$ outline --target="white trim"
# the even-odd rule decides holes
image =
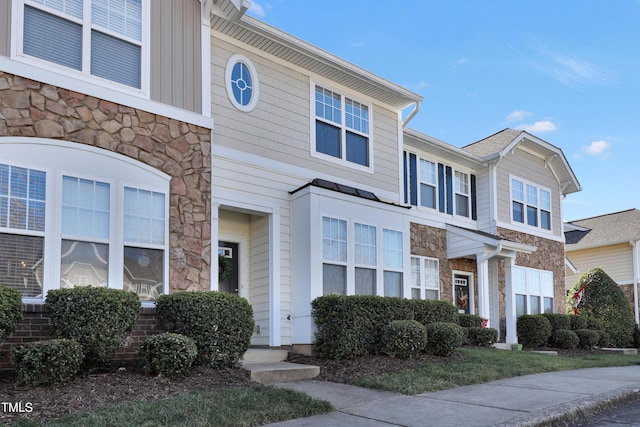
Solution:
[[[544,234],[553,234],[553,215],[554,211],[553,200],[553,194],[552,190],[512,174],[509,174],[509,205],[510,219],[513,226],[524,228],[526,230],[538,230]],[[516,202],[522,203],[523,209],[523,222],[515,221],[513,215],[513,203],[514,201],[512,184],[514,180],[521,182],[523,186],[523,200]],[[527,186],[536,187],[536,199],[537,201],[535,207],[537,211],[536,220],[538,225],[534,226],[528,224],[528,215],[527,208],[529,205],[527,198],[528,194],[527,190]],[[549,211],[549,221],[550,228],[548,229],[542,227],[542,210],[548,211],[547,210],[541,207],[541,201],[540,192],[545,191],[549,193],[549,200],[550,206]]]
[[[212,113],[212,79],[211,75],[212,71],[211,62],[211,30],[209,13],[208,9],[210,8],[212,3],[209,1],[203,1],[201,9],[201,67],[201,78],[202,82],[201,99],[201,107],[202,115],[206,117],[211,117]]]
[[[5,72],[40,82],[113,102],[122,105],[156,114],[213,130],[214,123],[212,118],[148,99],[136,94],[136,92],[124,86],[120,88],[114,85],[108,86],[102,85],[97,82],[79,78],[61,70],[57,70],[52,67],[46,68],[35,64],[8,58],[0,55],[0,69]]]
[[[233,106],[237,109],[243,112],[250,112],[254,110],[258,102],[260,93],[260,85],[257,71],[253,64],[246,56],[239,54],[234,54],[229,58],[225,67],[225,86],[228,98]],[[238,62],[246,66],[249,72],[252,83],[252,92],[250,102],[246,105],[240,104],[235,98],[232,79],[233,69]]]

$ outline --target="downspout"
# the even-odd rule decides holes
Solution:
[[[415,108],[413,110],[406,118],[402,123],[402,128],[405,128],[411,119],[417,114],[420,109],[421,105],[421,101],[416,101],[415,106]]]
[[[630,241],[629,243],[631,244],[633,249],[632,253],[633,259],[633,272],[634,270],[633,279],[633,287],[634,303],[635,321],[638,326],[640,323],[639,307],[638,294],[638,285],[640,273],[638,258],[638,241]]]

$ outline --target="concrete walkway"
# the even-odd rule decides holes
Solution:
[[[337,410],[328,414],[270,424],[270,426],[288,427],[295,426],[387,426],[519,426],[560,425],[577,417],[583,417],[621,402],[640,398],[640,366],[627,367],[595,368],[530,375],[506,379],[478,385],[466,386],[444,391],[409,396],[323,381],[312,380],[275,384],[279,386],[305,392],[313,397],[329,401]]]

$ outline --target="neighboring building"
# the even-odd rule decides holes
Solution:
[[[41,304],[48,289],[82,284],[136,290],[146,307],[161,293],[208,288],[238,293],[252,304],[256,325],[252,345],[291,346],[305,352],[315,339],[310,302],[322,294],[362,294],[439,299],[455,303],[461,312],[480,314],[510,342],[516,342],[515,319],[520,314],[564,309],[564,254],[560,198],[581,189],[561,149],[523,131],[508,129],[460,149],[405,127],[420,107],[421,96],[245,14],[248,3],[240,0],[168,1],[131,0],[132,9],[110,9],[106,0],[58,2],[27,0],[0,0],[0,56],[0,245],[10,249],[0,253],[0,280],[22,291],[25,303]],[[228,257],[234,269],[228,279],[218,285],[216,252]]]
[[[566,274],[566,289],[570,290],[575,284],[580,274],[586,272],[595,267],[599,267],[607,273],[614,281],[620,285],[631,302],[634,308],[636,324],[640,323],[638,303],[638,284],[640,280],[640,263],[638,246],[640,241],[640,209],[632,209],[569,222],[565,224],[566,254],[568,259],[575,267],[577,271],[573,274]]]

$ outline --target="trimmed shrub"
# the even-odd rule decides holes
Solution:
[[[392,297],[368,296],[356,295],[352,296],[336,295],[327,295],[316,298],[312,303],[312,313],[317,329],[315,338],[314,349],[316,355],[337,360],[350,358],[375,353],[381,351],[383,330],[388,323],[395,320],[412,320],[414,316],[410,300]]]
[[[605,331],[605,324],[603,320],[598,318],[585,316],[587,320],[587,327],[586,329],[602,331]]]
[[[552,331],[561,330],[571,330],[571,316],[567,314],[555,313],[544,313],[543,316],[547,318],[551,325]]]
[[[414,320],[398,320],[390,322],[383,330],[382,335],[381,351],[389,355],[404,358],[410,358],[415,356],[421,352],[426,348],[427,340],[427,330],[425,326]]]
[[[4,287],[0,287],[0,344],[7,338],[15,333],[18,325],[22,319],[23,313],[21,295],[18,291],[12,288]]]
[[[640,348],[640,328],[636,325],[634,332],[634,340],[633,344],[635,346],[633,347]]]
[[[600,268],[595,268],[580,276],[569,296],[573,295],[584,286],[586,286],[583,296],[577,307],[579,313],[591,317],[601,319],[604,323],[605,329],[611,336],[612,343],[616,347],[627,347],[633,343],[633,335],[635,324],[634,314],[629,300],[618,284],[614,281]]]
[[[167,332],[155,335],[146,338],[141,345],[139,350],[140,360],[144,371],[148,374],[160,375],[166,377],[177,375],[185,376],[189,374],[193,363],[198,353],[198,350],[194,340],[184,335]]]
[[[199,291],[197,292],[180,292],[159,296],[156,303],[156,316],[161,327],[166,331],[184,335],[194,340],[198,350],[196,364],[219,369],[237,366],[250,345],[250,340],[254,330],[253,311],[247,300],[237,295],[223,292],[211,291]]]
[[[589,318],[585,316],[581,315],[570,315],[571,323],[571,330],[575,330],[573,331],[584,329],[589,329],[588,324],[589,326],[589,321],[588,323]]]
[[[586,329],[579,329],[574,331],[579,338],[579,342],[578,347],[586,349],[590,349],[598,345],[600,339],[600,335],[598,331]]]
[[[539,347],[544,346],[547,344],[552,332],[552,328],[548,319],[543,315],[522,315],[517,320],[517,333],[519,342],[525,346],[530,347]]]
[[[84,356],[81,345],[74,340],[64,339],[54,339],[54,340],[35,342],[25,344],[15,347],[12,352],[12,357],[16,368],[18,385],[31,385],[58,384],[67,383],[80,369]]]
[[[436,300],[421,300],[413,299],[411,300],[404,300],[412,307],[414,319],[425,325],[438,322],[453,323],[459,323],[459,316],[456,308],[451,302]]]
[[[550,344],[554,347],[562,349],[573,349],[577,347],[580,341],[576,333],[570,330],[566,329],[558,329],[554,331],[549,339]]]
[[[467,330],[455,323],[443,322],[435,322],[426,325],[427,333],[427,349],[431,350],[434,355],[445,357],[451,357],[457,348],[461,347],[467,340]]]
[[[607,332],[603,330],[593,330],[598,333],[599,337],[598,343],[597,346],[601,348],[608,348],[612,346],[612,342],[611,335]]]
[[[46,299],[46,306],[50,311],[54,327],[53,331],[56,338],[62,338],[73,339],[80,344],[85,355],[85,363],[86,367],[108,362],[112,360],[116,351],[123,343],[134,327],[140,312],[140,302],[137,293],[121,290],[96,287],[76,287],[48,291]]]
[[[468,340],[467,339],[468,344],[473,345],[488,347],[492,346],[498,339],[498,333],[497,329],[493,328],[470,327],[467,328]]]
[[[472,314],[468,314],[458,314],[459,325],[466,328],[470,328],[475,327],[480,328],[482,325],[482,318],[478,315]]]

